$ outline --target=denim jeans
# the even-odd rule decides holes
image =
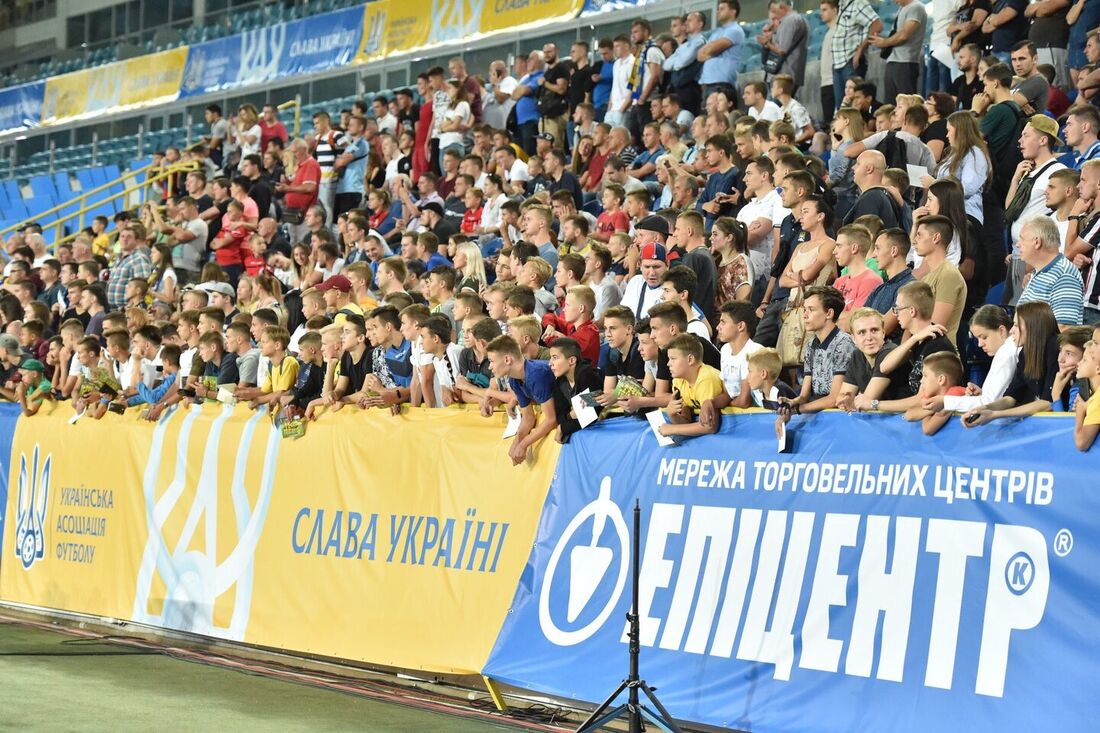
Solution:
[[[948,67],[936,59],[930,54],[926,54],[925,75],[923,86],[923,96],[927,97],[930,92],[939,91],[950,92],[952,88],[952,80],[949,67]]]
[[[853,76],[860,76],[866,78],[867,66],[867,62],[864,57],[859,67],[853,67],[850,62],[840,68],[833,68],[833,82],[834,94],[836,98],[835,107],[838,110],[844,95],[844,91],[847,80]]]

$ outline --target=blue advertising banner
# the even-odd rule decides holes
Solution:
[[[10,560],[3,552],[4,523],[6,514],[9,489],[8,484],[8,478],[11,472],[9,462],[12,458],[12,442],[14,435],[17,421],[21,413],[21,408],[14,404],[0,404],[0,564]]]
[[[585,0],[580,14],[580,18],[596,14],[629,8],[638,7],[647,4],[647,0]]]
[[[40,123],[44,95],[45,81],[37,81],[14,87],[0,89],[0,133],[16,131],[36,126]]]
[[[364,25],[364,7],[360,6],[260,28],[230,37],[193,45],[189,50],[180,96],[189,97],[268,81],[293,75],[324,70],[351,63],[358,52]]]
[[[635,420],[614,420],[583,430],[563,449],[527,567],[484,674],[514,685],[595,704],[626,675],[631,509],[638,498],[642,507],[640,598],[642,674],[678,719],[761,732],[1095,730],[1100,719],[1098,615],[1100,548],[1088,541],[1100,512],[1095,453],[1077,453],[1072,444],[1072,418],[1030,418],[967,431],[955,420],[933,438],[897,417],[827,413],[793,420],[794,453],[777,454],[771,414],[725,415],[721,433],[661,449],[649,429]]]

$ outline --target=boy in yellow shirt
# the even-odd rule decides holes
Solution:
[[[297,360],[287,354],[290,338],[288,331],[284,328],[276,326],[267,326],[263,332],[259,343],[261,355],[269,359],[271,364],[270,369],[264,378],[261,387],[261,394],[250,404],[254,408],[262,404],[274,404],[288,391],[294,387],[297,380],[299,365]]]
[[[672,377],[672,399],[665,408],[671,422],[660,426],[661,434],[667,436],[682,436],[689,437],[707,434],[713,432],[697,420],[697,412],[703,403],[723,393],[725,388],[719,370],[704,363],[701,343],[694,334],[686,333],[674,338],[667,347],[669,371]]]
[[[1088,380],[1092,390],[1092,396],[1086,401],[1078,398],[1075,410],[1074,440],[1079,451],[1089,451],[1100,429],[1100,342],[1094,340],[1100,333],[1100,325],[1094,331],[1094,339],[1085,345],[1083,357],[1078,363],[1076,374],[1078,378]]]

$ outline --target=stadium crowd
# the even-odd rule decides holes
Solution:
[[[822,118],[811,117],[804,102],[809,23],[787,0],[773,0],[761,36],[763,82],[738,77],[747,45],[737,0],[720,0],[715,18],[694,11],[656,34],[647,20],[635,20],[628,35],[572,45],[566,57],[552,44],[474,76],[460,57],[419,74],[415,88],[312,117],[312,129],[293,139],[273,107],[207,108],[208,135],[193,149],[163,151],[164,166],[192,160],[193,169],[158,183],[157,200],[93,225],[51,252],[35,224],[10,237],[0,300],[0,394],[33,415],[48,400],[70,400],[85,419],[143,404],[150,420],[177,403],[240,401],[265,406],[299,427],[335,410],[476,404],[486,416],[503,404],[519,423],[508,453],[517,465],[541,439],[566,440],[600,414],[666,412],[660,433],[685,437],[716,431],[725,407],[765,407],[781,417],[830,409],[898,412],[933,433],[955,414],[967,428],[1048,410],[1075,413],[1075,445],[1087,451],[1100,428],[1100,113],[1100,3],[1063,0],[937,0],[930,18],[921,3],[904,0],[889,31],[866,0],[823,0],[819,16],[829,25],[821,53]],[[866,77],[872,54],[884,61],[882,89]]]

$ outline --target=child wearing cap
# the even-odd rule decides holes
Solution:
[[[36,359],[26,359],[19,368],[21,382],[16,385],[16,394],[24,416],[32,416],[37,413],[46,399],[53,400],[52,383],[44,376],[45,366]]]
[[[326,311],[333,316],[333,322],[337,324],[343,324],[349,314],[363,317],[365,313],[359,304],[351,300],[352,285],[349,279],[342,275],[333,275],[317,286],[315,290],[321,294],[324,302]]]

